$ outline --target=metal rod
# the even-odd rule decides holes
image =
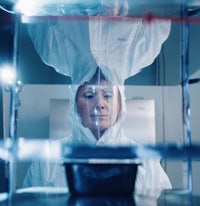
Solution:
[[[16,81],[17,77],[15,79],[10,85],[10,109],[9,128],[8,136],[10,143],[10,148],[11,150],[15,147],[14,146],[17,136],[17,129],[18,103],[19,99],[18,97],[19,91],[18,86]],[[12,156],[8,164],[8,174],[9,172],[8,179],[8,190],[10,197],[15,192],[16,188],[16,173],[17,167],[15,159],[15,154],[12,154]],[[16,75],[17,60],[18,46],[19,24],[19,17],[18,19],[16,15],[14,28],[13,51],[13,71],[16,77]]]
[[[189,80],[189,24],[187,7],[184,6],[182,10],[182,15],[181,15],[183,19],[182,28],[182,60],[181,64],[182,68],[182,100],[183,106],[182,104],[183,120],[183,127],[184,131],[183,132],[185,145],[187,146],[191,146],[191,134],[190,115],[190,99]],[[187,172],[186,176],[187,180],[187,187],[188,193],[192,194],[192,163],[190,158],[188,158],[187,161]]]

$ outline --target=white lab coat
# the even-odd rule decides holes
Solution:
[[[124,91],[124,83],[125,79],[139,72],[142,68],[151,64],[159,53],[163,43],[168,37],[170,30],[170,21],[164,21],[161,22],[157,21],[149,24],[142,20],[115,22],[102,20],[102,17],[97,17],[97,20],[76,22],[54,21],[56,22],[48,21],[44,24],[34,25],[29,26],[29,33],[37,51],[45,63],[53,67],[60,73],[71,77],[73,85],[71,87],[71,111],[70,116],[72,124],[72,136],[64,140],[70,144],[83,144],[100,146],[103,145],[136,145],[137,143],[132,139],[125,136],[121,126],[126,114],[126,109]],[[106,77],[112,84],[119,85],[122,101],[122,109],[117,121],[111,128],[110,127],[98,141],[88,128],[84,128],[81,123],[80,118],[76,110],[75,97],[78,86],[87,81],[93,76],[96,70],[98,65]],[[63,166],[58,163],[48,162],[34,162],[28,170],[24,182],[24,187],[37,186],[44,186],[67,187],[67,183]],[[144,160],[143,165],[139,167],[136,183],[136,193],[149,194],[150,191],[160,191],[165,188],[171,188],[171,184],[167,176],[161,166],[159,160]]]

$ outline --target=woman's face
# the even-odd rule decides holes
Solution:
[[[79,88],[76,97],[77,106],[77,110],[81,118],[83,126],[89,128],[95,136],[96,138],[100,138],[103,134],[105,130],[113,125],[116,121],[121,110],[121,97],[119,91],[117,87],[112,85],[107,81],[106,80],[102,80],[99,85],[94,85],[86,84],[80,87]]]

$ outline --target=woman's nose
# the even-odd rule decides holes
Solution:
[[[102,94],[98,94],[96,97],[96,103],[95,107],[98,111],[105,108],[105,100],[103,95]]]

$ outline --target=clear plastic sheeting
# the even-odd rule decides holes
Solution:
[[[65,144],[61,141],[38,140],[27,140],[21,139],[11,147],[1,141],[0,148],[1,152],[0,154],[0,158],[4,160],[8,161],[14,158],[17,161],[33,161],[44,160],[52,162],[60,160],[61,162],[72,163],[72,162],[79,163],[87,163],[92,164],[97,163],[101,164],[108,163],[141,163],[141,159],[150,159],[161,158],[175,160],[184,160],[186,159],[195,160],[195,161],[200,159],[200,145],[196,144],[196,145],[187,146],[171,144],[163,145],[164,144],[156,145],[151,145],[129,146],[114,146],[116,147],[110,146],[99,147],[91,146],[80,146]]]
[[[0,158],[6,161],[10,162],[21,161],[42,160],[49,160],[54,161],[59,159],[60,161],[61,155],[61,143],[57,141],[41,140],[31,139],[33,140],[28,140],[21,138],[20,138],[13,143],[9,139],[1,142],[0,147]]]
[[[108,14],[115,15],[126,15],[128,10],[128,6],[127,1],[103,1],[102,0],[94,1],[91,0],[86,2],[80,1],[59,1],[59,3],[54,2],[56,1],[50,1],[52,0],[45,2],[35,1],[31,3],[27,1],[19,0],[16,5],[15,9],[23,14],[28,15],[26,16],[31,16],[39,14],[44,15],[98,15],[110,15]]]
[[[19,96],[21,101],[16,103],[20,105],[19,114],[17,105],[12,103],[18,98],[10,98],[12,113],[18,115],[10,115],[20,124],[14,125],[10,122],[11,129],[20,129],[12,135],[5,135],[5,139],[11,137],[8,141],[2,142],[0,149],[0,157],[9,164],[9,193],[15,192],[16,182],[18,187],[63,187],[67,190],[66,173],[63,164],[75,164],[75,170],[80,164],[99,165],[108,164],[112,166],[116,164],[138,164],[138,175],[136,179],[136,191],[142,191],[143,196],[151,195],[150,190],[159,192],[163,189],[171,189],[172,184],[176,185],[176,176],[183,179],[183,188],[190,194],[192,190],[192,163],[200,159],[200,145],[192,145],[190,121],[189,86],[191,82],[189,78],[189,58],[193,58],[199,52],[196,52],[198,41],[195,42],[195,51],[189,56],[189,23],[196,20],[194,16],[199,10],[200,0],[180,1],[182,0],[150,1],[115,0],[63,1],[37,1],[20,0],[16,1],[0,1],[2,9],[16,15],[14,58],[18,73],[33,69],[33,74],[38,78],[48,79],[47,73],[37,74],[37,68],[43,70],[43,66],[69,78],[71,82],[70,87],[56,88],[50,87],[45,91],[42,86],[34,92],[31,86],[29,91],[25,85]],[[54,114],[50,116],[50,102],[57,100],[68,101],[68,110],[60,110],[69,120],[61,119],[64,125],[70,133],[58,137],[50,131],[49,121]],[[141,88],[131,87],[127,96],[125,92],[125,84],[126,80],[143,72],[151,64],[151,74],[155,80],[156,87],[145,87],[142,94]],[[137,109],[133,110],[132,99],[144,101],[152,100],[150,116],[143,104],[137,104]],[[167,84],[167,80],[174,78],[175,71],[178,77],[174,81],[179,86],[171,88],[159,87]],[[176,173],[168,165],[168,160],[179,160],[181,164]],[[144,137],[144,119],[151,121],[151,130],[153,127],[153,134],[146,130],[144,139],[139,137]],[[130,109],[134,114],[137,122],[132,121],[132,116],[127,119],[128,123],[124,125],[127,116],[131,114]],[[142,118],[135,111],[143,111]],[[176,29],[172,23],[180,23]],[[184,145],[184,140],[188,140],[189,144]],[[8,105],[4,98],[4,107]],[[16,178],[16,171],[21,179]],[[183,169],[183,174],[177,173]],[[180,31],[185,35],[180,36]],[[134,125],[139,130],[134,130]],[[56,118],[62,118],[59,114]],[[130,99],[131,104],[127,105]],[[168,49],[168,53],[164,53]]]
[[[38,140],[30,140],[28,141],[24,139],[19,139],[18,144],[18,150],[17,155],[16,157],[20,160],[26,161],[27,160],[31,160],[31,158],[40,160],[44,159],[45,160],[52,160],[52,161],[60,159],[61,154],[60,149],[60,142],[54,141],[42,140],[44,141]]]
[[[88,1],[87,2],[79,0],[74,1],[70,0],[65,1],[63,0],[56,1],[50,0],[44,2],[38,1],[32,1],[20,0],[16,1],[8,0],[7,1],[3,0],[3,4],[14,5],[14,11],[24,14],[28,16],[33,16],[37,15],[40,16],[55,15],[59,16],[66,15],[74,15],[78,16],[79,15],[84,16],[82,15],[91,16],[101,15],[124,16],[133,16],[135,15],[140,16],[144,16],[148,10],[149,11],[158,16],[162,16],[179,15],[181,6],[186,6],[191,8],[199,6],[200,4],[199,0],[191,0],[187,1],[177,0],[170,0],[164,1],[154,0],[150,2],[146,0],[130,1],[132,0],[113,0],[108,1],[104,0]]]

